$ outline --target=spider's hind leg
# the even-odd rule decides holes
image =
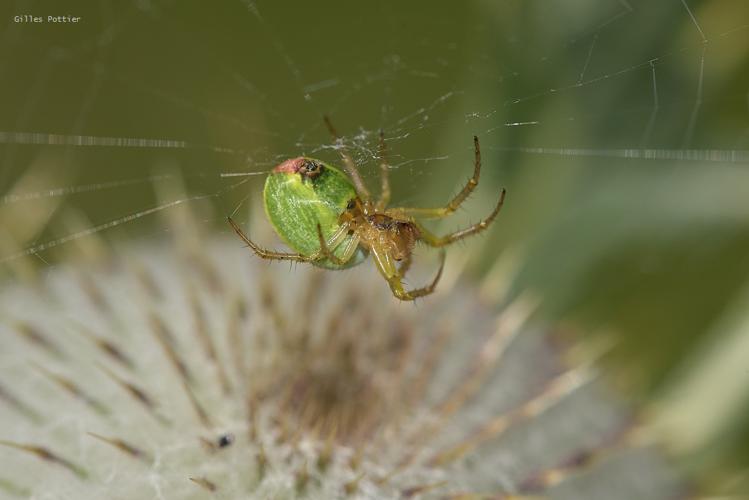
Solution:
[[[378,156],[380,160],[381,188],[380,197],[376,205],[378,210],[384,210],[390,202],[391,191],[389,181],[389,166],[387,158],[387,150],[384,136],[384,132],[380,130],[379,135]]]
[[[336,256],[332,251],[339,246],[347,235],[348,229],[348,225],[344,224],[340,226],[327,243],[324,237],[321,226],[318,222],[317,227],[317,231],[320,249],[315,255],[319,256],[318,259],[326,258],[338,266],[345,266],[349,261],[355,252],[358,245],[358,238],[352,237],[344,248],[343,253],[341,257]]]
[[[252,249],[255,254],[264,259],[271,260],[285,260],[299,262],[314,262],[318,258],[315,256],[307,256],[297,253],[288,253],[268,250],[259,246],[252,241],[248,237],[231,217],[228,217],[228,222],[239,237]]]
[[[359,197],[364,201],[368,201],[370,198],[370,194],[358,170],[354,161],[347,151],[343,144],[341,139],[328,116],[324,115],[323,117],[325,124],[334,140],[344,163],[345,169],[352,181]]]

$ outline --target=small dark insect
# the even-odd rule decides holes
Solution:
[[[217,445],[221,448],[224,448],[230,446],[234,441],[234,435],[230,433],[220,435],[217,441]]]

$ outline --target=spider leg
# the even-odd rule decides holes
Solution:
[[[437,208],[395,208],[388,211],[401,218],[406,217],[433,218],[443,218],[456,211],[459,206],[466,200],[478,184],[481,170],[481,156],[478,137],[474,135],[474,146],[475,154],[473,175],[462,189],[446,206]]]
[[[384,132],[380,129],[379,137],[378,155],[381,161],[380,163],[381,179],[381,192],[380,197],[376,205],[376,209],[382,211],[389,204],[391,193],[389,181],[389,167],[387,159],[387,150],[384,137]]]
[[[368,201],[370,198],[370,194],[363,181],[356,165],[352,158],[346,150],[335,128],[327,115],[323,115],[323,119],[327,128],[337,145],[347,173],[353,182],[358,195],[363,201]]]
[[[359,241],[358,237],[351,238],[344,248],[343,253],[341,257],[336,256],[331,249],[335,249],[341,244],[343,239],[347,234],[348,228],[348,224],[341,225],[335,233],[331,237],[329,242],[326,242],[322,232],[321,226],[318,222],[317,227],[318,238],[320,245],[320,251],[315,254],[321,258],[326,258],[338,266],[344,266],[352,257]]]
[[[342,260],[348,262],[353,256],[359,246],[360,238],[357,236],[353,236],[355,237],[350,238],[346,244],[342,253]]]
[[[402,280],[402,275],[396,267],[395,261],[387,253],[373,246],[371,249],[374,261],[379,271],[387,281],[394,296],[403,301],[412,301],[419,297],[425,296],[431,294],[434,290],[441,277],[445,261],[445,252],[441,251],[441,261],[439,269],[434,279],[429,285],[416,289],[407,291],[403,289]]]
[[[319,258],[315,255],[307,256],[297,253],[289,253],[273,251],[265,249],[252,242],[231,217],[227,217],[229,223],[240,238],[261,258],[271,260],[287,260],[299,262],[313,262]]]
[[[450,244],[454,242],[485,230],[493,221],[501,210],[505,198],[506,190],[502,189],[498,202],[491,214],[483,220],[467,228],[439,237],[430,232],[417,222],[414,222],[421,233],[420,238],[422,240],[432,247],[442,247]]]

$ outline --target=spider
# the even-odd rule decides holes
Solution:
[[[389,207],[390,191],[384,134],[380,131],[379,148],[381,179],[380,196],[374,201],[352,158],[343,147],[339,136],[329,119],[325,116],[325,124],[339,148],[345,172],[314,158],[300,157],[287,160],[276,167],[266,180],[264,191],[264,203],[267,216],[280,236],[297,254],[267,250],[255,244],[229,216],[228,221],[239,237],[262,259],[304,262],[330,269],[342,269],[361,263],[371,252],[375,265],[397,299],[408,301],[431,294],[436,288],[444,268],[445,254],[443,247],[485,230],[496,218],[504,202],[506,190],[502,189],[497,204],[487,218],[469,227],[443,236],[437,236],[426,229],[416,218],[443,218],[453,213],[468,197],[478,184],[481,167],[481,157],[478,137],[474,136],[474,148],[475,154],[473,175],[459,193],[443,207],[427,208]],[[423,287],[410,290],[404,289],[402,282],[411,265],[414,246],[419,242],[440,249],[440,268],[431,283]]]

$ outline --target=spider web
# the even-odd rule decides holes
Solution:
[[[617,1],[569,6],[532,2],[503,9],[484,6],[409,8],[386,4],[360,11],[347,6],[300,8],[291,14],[276,6],[245,0],[209,9],[196,4],[142,1],[131,6],[78,4],[67,9],[84,20],[78,25],[15,23],[15,14],[56,15],[55,6],[42,2],[19,2],[6,14],[2,37],[2,181],[4,206],[38,204],[42,212],[37,233],[14,252],[4,252],[4,262],[32,254],[47,259],[48,249],[116,227],[132,236],[160,228],[141,220],[180,204],[210,199],[219,209],[204,222],[218,223],[251,193],[257,195],[264,174],[283,159],[302,153],[336,161],[337,155],[320,117],[331,114],[344,142],[371,182],[377,169],[377,130],[385,130],[397,201],[436,204],[457,189],[470,172],[471,135],[482,138],[486,184],[506,183],[528,165],[556,168],[551,157],[587,164],[656,169],[679,162],[726,165],[747,163],[745,67],[737,60],[749,32],[748,17],[713,14],[729,6],[743,15],[739,6],[724,2],[639,4]],[[149,185],[180,177],[187,184],[185,196],[156,200]],[[86,221],[79,230],[65,233],[61,217],[75,209]],[[22,181],[28,171],[39,177],[31,191]]]
[[[500,226],[483,239],[485,262],[509,244],[524,247],[529,264],[519,282],[540,286],[564,309],[572,281],[591,296],[600,295],[600,282],[610,279],[589,266],[602,255],[608,258],[634,241],[647,249],[658,243],[695,249],[703,266],[683,265],[704,272],[708,262],[723,261],[726,271],[713,279],[725,293],[715,295],[716,309],[749,277],[746,204],[749,182],[749,57],[749,5],[735,0],[444,2],[334,2],[292,6],[282,2],[239,0],[208,6],[203,2],[140,0],[136,2],[67,2],[63,13],[57,2],[22,0],[0,6],[0,263],[12,266],[26,259],[45,268],[64,258],[66,247],[104,236],[118,242],[162,236],[171,226],[160,217],[180,206],[190,206],[205,227],[231,234],[224,218],[233,213],[246,226],[248,209],[257,207],[264,176],[282,160],[303,154],[338,163],[338,152],[322,121],[328,114],[373,191],[378,187],[378,133],[385,131],[395,205],[440,206],[470,177],[473,134],[480,138],[484,161],[481,182],[473,197],[445,230],[463,226],[485,215],[502,185],[509,190]],[[646,251],[630,279],[637,280],[668,267],[669,254]],[[80,15],[80,24],[15,22],[22,15]],[[645,330],[680,335],[686,330],[671,316]],[[633,288],[611,289],[605,297],[615,303]],[[667,348],[675,358],[688,350],[688,341]],[[692,321],[685,313],[683,327],[704,328],[709,320]],[[686,274],[689,287],[704,277]],[[615,275],[613,281],[627,285],[627,276]]]

